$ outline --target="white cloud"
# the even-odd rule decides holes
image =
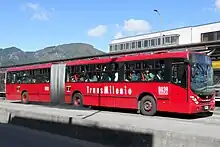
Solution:
[[[145,21],[146,20],[142,20],[128,19],[130,20],[126,20],[124,21],[124,25],[123,29],[128,32],[133,32],[138,34],[140,33],[144,33],[149,32],[151,28],[149,22]]]
[[[49,11],[45,9],[40,5],[36,3],[25,3],[23,6],[24,10],[27,10],[32,11],[30,12],[32,13],[31,20],[49,20],[50,18],[50,11]],[[53,12],[55,9],[52,9]]]
[[[26,7],[35,11],[38,11],[40,8],[39,4],[30,3],[26,3],[25,5]]]
[[[115,39],[122,38],[123,36],[121,32],[119,32],[115,35]]]
[[[105,25],[99,25],[94,28],[89,30],[88,32],[88,36],[99,37],[104,35],[107,31],[107,26]]]
[[[219,9],[220,9],[220,0],[216,0],[215,3],[216,8]]]
[[[37,13],[33,14],[34,15],[30,18],[33,20],[35,19],[38,20],[49,20],[49,18],[47,14],[42,12]]]
[[[123,25],[121,26],[118,24],[115,25],[118,31],[116,35],[115,34],[115,39],[120,38],[124,36],[131,35],[135,35],[149,32],[151,29],[150,23],[149,22],[145,20],[129,19],[130,20],[125,20]]]

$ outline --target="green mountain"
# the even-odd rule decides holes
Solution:
[[[0,49],[0,66],[5,66],[18,64],[22,64],[38,62],[43,61],[56,60],[70,58],[85,56],[94,55],[100,55],[105,53],[95,48],[91,45],[83,43],[72,43],[68,44],[64,44],[56,46],[52,46],[44,48],[45,49],[38,50],[34,52],[25,52],[19,48],[13,47],[2,49]]]

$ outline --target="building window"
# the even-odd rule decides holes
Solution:
[[[110,49],[109,47],[110,51],[114,50],[112,48],[112,45],[110,45]]]
[[[132,49],[136,48],[135,47],[136,42],[132,42]]]
[[[123,50],[123,44],[120,44],[120,50]]]
[[[138,48],[141,48],[141,41],[138,41]]]
[[[129,43],[126,43],[126,49],[129,49]]]
[[[217,40],[220,40],[220,31],[218,31],[217,34]]]
[[[165,37],[163,37],[162,39],[162,43],[164,46],[165,42]]]
[[[151,46],[155,46],[155,42],[156,40],[155,39],[151,39]]]
[[[115,51],[117,51],[117,43],[115,46]]]
[[[172,36],[171,39],[171,43],[173,44],[177,44],[178,42],[178,36]]]
[[[165,44],[170,44],[171,42],[171,37],[165,37]]]
[[[144,47],[148,47],[148,40],[144,40]]]
[[[202,42],[214,41],[217,40],[217,34],[216,33],[218,32],[207,32],[209,33],[204,33],[200,34],[202,35]]]
[[[157,45],[161,45],[161,37],[157,39]]]

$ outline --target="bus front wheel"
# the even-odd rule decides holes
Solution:
[[[140,108],[141,114],[145,115],[152,116],[156,114],[156,108],[157,110],[156,106],[156,102],[154,98],[151,96],[147,95],[143,97],[140,102]]]

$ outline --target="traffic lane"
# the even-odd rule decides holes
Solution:
[[[67,147],[108,147],[103,145],[86,141],[75,139],[63,136],[52,134],[45,132],[38,131],[36,130],[32,130],[27,128],[15,126],[7,124],[0,124],[0,146],[3,147],[10,147],[14,146],[19,147],[46,147],[50,146],[55,147],[62,147],[60,146]]]

